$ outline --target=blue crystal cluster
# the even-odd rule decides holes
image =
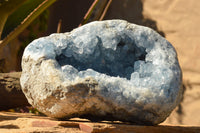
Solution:
[[[118,109],[124,109],[130,116],[130,118],[124,118],[125,120],[134,121],[133,119],[145,122],[156,124],[166,119],[166,118],[176,106],[179,102],[181,95],[181,89],[182,76],[175,49],[169,42],[154,31],[149,28],[132,24],[122,20],[108,20],[110,21],[97,22],[93,22],[76,29],[69,33],[59,34],[53,34],[47,37],[41,38],[32,42],[26,49],[24,55],[24,59],[31,55],[31,59],[38,60],[41,58],[55,60],[57,64],[57,69],[62,72],[64,79],[72,83],[85,78],[90,77],[94,78],[98,85],[97,95],[101,97],[106,101],[110,101],[116,110],[115,114],[110,113],[121,121],[121,118],[117,112]]]

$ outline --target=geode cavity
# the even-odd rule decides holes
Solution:
[[[57,118],[86,117],[101,118],[107,120],[117,120],[133,122],[137,124],[158,124],[166,119],[179,102],[182,94],[181,83],[182,82],[181,71],[178,61],[176,51],[170,43],[153,30],[149,28],[132,24],[122,20],[107,20],[109,21],[94,22],[87,24],[68,33],[59,34],[55,34],[35,40],[26,47],[22,61],[22,69],[21,84],[23,91],[27,98],[30,104],[46,115]]]

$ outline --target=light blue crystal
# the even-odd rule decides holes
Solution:
[[[25,50],[23,57],[24,59],[29,58],[36,60],[43,59],[56,61],[56,69],[62,72],[63,82],[66,79],[73,83],[77,81],[77,79],[84,79],[91,76],[98,84],[97,96],[102,98],[105,101],[111,104],[113,109],[111,112],[103,112],[110,114],[115,118],[122,120],[143,123],[157,124],[166,119],[166,118],[176,106],[179,102],[181,97],[181,88],[182,76],[180,67],[178,61],[176,52],[171,44],[157,33],[149,28],[132,24],[122,20],[108,20],[110,21],[93,22],[76,29],[69,33],[57,34],[53,34],[48,37],[38,39],[29,44]],[[125,110],[125,114],[120,114],[120,110]],[[102,113],[101,107],[98,107],[101,111]]]

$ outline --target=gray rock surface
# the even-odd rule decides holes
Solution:
[[[157,124],[165,120],[180,101],[182,90],[181,86],[182,80],[181,70],[178,61],[176,51],[170,43],[153,30],[149,28],[132,24],[122,20],[106,20],[108,21],[94,22],[90,23],[76,29],[68,33],[59,34],[55,34],[35,40],[27,46],[24,52],[22,60],[22,68],[21,85],[24,93],[28,99],[29,103],[45,114],[52,117],[59,118],[84,117],[126,121],[133,122],[137,124]]]

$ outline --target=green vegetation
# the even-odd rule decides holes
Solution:
[[[0,49],[7,45],[10,41],[17,37],[23,30],[29,26],[31,22],[37,18],[42,12],[46,10],[49,6],[53,4],[56,0],[0,0],[0,18],[3,18],[1,19],[0,20],[0,38],[3,34],[3,38],[4,37],[2,41],[0,41]]]

